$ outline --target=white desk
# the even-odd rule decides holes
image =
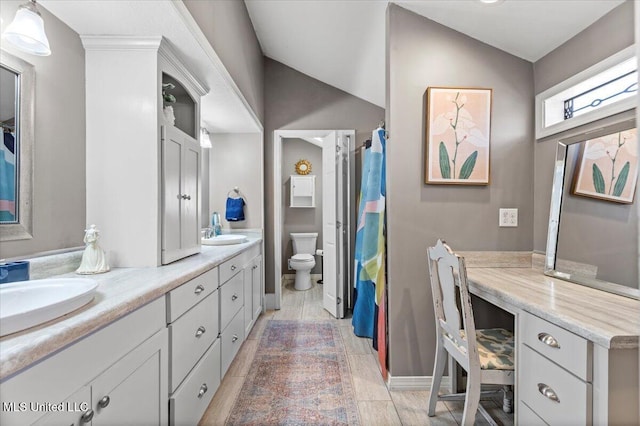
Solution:
[[[543,418],[549,424],[577,424],[611,425],[626,424],[640,424],[639,393],[639,371],[640,301],[622,297],[543,275],[539,270],[528,268],[467,268],[468,278],[471,293],[513,314],[515,319],[516,349],[516,422],[527,426]],[[538,384],[544,384],[545,374],[555,380],[560,402],[550,401],[538,390]],[[561,343],[561,348],[552,348],[540,341],[537,335],[546,332],[556,336]]]

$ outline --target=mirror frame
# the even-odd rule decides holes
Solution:
[[[573,144],[636,127],[636,120],[633,118],[573,136],[558,140],[554,170],[546,251],[545,259],[544,274],[550,276],[611,293],[635,299],[640,301],[640,289],[636,289],[619,284],[591,278],[577,274],[556,270],[556,260],[561,211],[565,182],[566,162],[568,147]]]
[[[18,147],[16,164],[18,168],[18,222],[14,224],[0,224],[0,241],[24,240],[33,238],[32,231],[32,200],[33,178],[33,151],[35,127],[34,113],[35,103],[35,69],[33,65],[11,54],[4,50],[0,50],[0,64],[18,75],[18,107],[16,124]]]

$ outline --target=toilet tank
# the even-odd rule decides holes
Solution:
[[[294,254],[308,254],[315,255],[318,233],[289,233],[292,240]]]

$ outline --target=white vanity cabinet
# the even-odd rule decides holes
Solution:
[[[178,53],[161,37],[109,36],[83,36],[81,38],[85,49],[86,103],[87,222],[99,224],[101,232],[101,244],[109,249],[111,267],[151,267],[165,264],[199,251],[199,209],[200,173],[194,168],[199,159],[199,145],[193,143],[199,136],[200,98],[209,91],[184,65]],[[163,82],[174,84],[175,89],[164,89],[175,97],[175,123],[164,116]]]
[[[170,345],[169,380],[169,409],[170,425],[195,424],[199,421],[220,384],[220,356],[219,321],[220,315],[219,311],[218,268],[214,268],[167,293],[167,319]]]
[[[39,425],[76,424],[112,425],[117,424],[166,424],[168,420],[167,393],[167,367],[168,337],[164,323],[165,305],[163,297],[144,306],[91,335],[0,383],[0,392],[3,404],[12,404],[13,409],[3,409],[0,413],[0,424],[7,425],[35,424]]]
[[[181,130],[171,125],[161,125],[162,153],[162,263],[166,264],[200,251],[200,222],[199,218],[200,206],[200,147],[198,141]]]
[[[519,424],[577,425],[634,424],[637,420],[637,414],[638,390],[636,385],[638,372],[637,349],[608,349],[598,345],[559,326],[524,311],[518,319],[518,404],[517,413]],[[625,381],[625,375],[632,377]]]

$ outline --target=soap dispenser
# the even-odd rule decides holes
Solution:
[[[221,224],[221,218],[219,213],[217,212],[213,212],[211,220],[211,224],[213,231],[214,237],[217,236],[221,235],[222,231]]]

